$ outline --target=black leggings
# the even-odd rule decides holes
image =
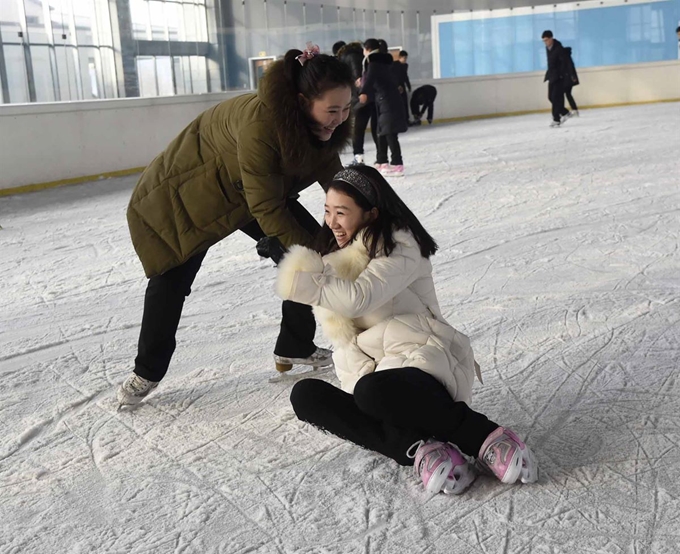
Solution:
[[[477,457],[484,440],[499,426],[483,415],[474,411],[463,402],[455,402],[441,383],[429,374],[417,368],[407,367],[376,372],[363,377],[356,383],[353,396],[322,380],[308,379],[296,383],[291,392],[291,402],[298,418],[342,438],[391,458],[403,466],[413,465],[413,460],[407,457],[406,452],[417,441],[431,438],[456,444],[466,455]]]
[[[377,149],[378,142],[377,129],[377,114],[374,102],[372,102],[356,108],[354,114],[353,141],[353,153],[356,155],[363,155],[366,129],[370,120],[371,134]]]
[[[176,347],[176,335],[185,299],[189,295],[195,278],[207,253],[206,251],[193,256],[183,264],[149,280],[145,295],[144,308],[134,372],[141,377],[153,381],[160,381],[165,375]],[[314,341],[316,326],[311,307],[285,300],[282,305],[282,317],[280,331],[274,351],[277,355],[289,357],[307,357],[317,350]],[[320,228],[316,220],[297,200],[289,199],[287,206],[298,222],[311,234],[316,234]],[[253,220],[240,230],[256,240],[266,236],[257,222]]]
[[[573,86],[573,85],[569,86],[565,89],[565,95],[568,102],[572,110],[578,110],[577,104],[576,103],[571,93]]]
[[[391,153],[391,165],[403,165],[403,162],[400,145],[397,133],[392,133],[390,134],[382,135],[378,137],[377,150],[377,157],[376,162],[380,164],[384,164],[388,163],[388,146]]]

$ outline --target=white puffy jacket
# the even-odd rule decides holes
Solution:
[[[434,287],[431,262],[422,256],[415,238],[409,232],[397,231],[393,234],[397,246],[389,256],[380,256],[371,260],[360,237],[346,247],[323,257],[311,250],[301,246],[294,246],[279,265],[277,292],[282,299],[311,305],[325,335],[334,345],[333,360],[342,389],[351,394],[358,379],[371,372],[402,367],[416,367],[434,376],[445,386],[454,400],[470,403],[475,372],[481,378],[468,338],[449,325],[441,314]]]

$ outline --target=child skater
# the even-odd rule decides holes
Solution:
[[[468,338],[451,327],[443,318],[434,289],[431,259],[438,245],[378,171],[366,166],[358,166],[338,172],[328,187],[325,204],[325,221],[315,250],[295,245],[280,263],[276,290],[283,299],[313,306],[318,321],[335,348],[333,358],[341,389],[319,379],[300,380],[292,389],[291,402],[298,418],[361,446],[380,453],[405,466],[412,465],[429,493],[461,494],[473,481],[476,473],[470,460],[477,459],[503,483],[534,482],[538,477],[538,467],[532,452],[514,432],[497,424],[469,407],[474,374],[479,372]]]

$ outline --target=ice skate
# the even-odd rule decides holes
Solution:
[[[388,168],[389,168],[389,164],[385,163],[383,164],[379,163],[375,163],[374,166],[380,173],[384,175]]]
[[[119,407],[130,405],[135,405],[139,403],[159,385],[159,382],[154,382],[143,378],[134,373],[123,382],[117,392],[117,398],[119,403]]]
[[[355,154],[352,161],[350,162],[349,167],[351,167],[359,165],[364,165],[364,155],[362,154]]]
[[[568,113],[562,116],[561,115],[560,123],[562,124],[564,123],[573,116],[573,114],[572,112],[568,112]]]
[[[309,374],[320,375],[333,368],[332,354],[331,350],[317,347],[316,351],[310,356],[306,358],[293,358],[274,355],[277,372],[273,377],[269,378],[269,382],[273,383],[285,381],[286,382],[293,382],[305,377]],[[295,365],[308,366],[299,370],[295,370],[291,371]]]
[[[579,112],[576,108],[575,110],[572,110],[571,113],[573,117],[580,117]]]
[[[538,465],[532,452],[520,438],[511,430],[499,427],[487,437],[479,451],[479,459],[502,483],[511,484],[520,479],[522,483],[532,483],[538,480]]]
[[[297,358],[274,355],[275,363],[277,371],[282,373],[291,370],[294,365],[302,365],[311,366],[315,368],[326,367],[333,365],[331,350],[317,347],[317,349],[309,356],[305,358]]]
[[[558,127],[562,124],[561,123],[560,121],[554,121],[554,120],[550,123],[550,127],[553,128]]]
[[[476,477],[475,467],[467,461],[455,445],[431,439],[425,442],[421,441],[411,446],[406,455],[410,458],[414,458],[414,472],[422,481],[427,493],[436,494],[440,492],[447,494],[459,495],[469,488]],[[414,447],[418,447],[414,455],[410,455]]]
[[[404,165],[388,165],[386,169],[380,171],[385,176],[389,176],[396,177],[404,175]]]

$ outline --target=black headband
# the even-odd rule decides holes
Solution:
[[[376,189],[368,178],[358,171],[351,168],[346,168],[335,175],[333,180],[343,182],[349,184],[361,193],[369,202],[373,206],[378,206],[378,195]]]

